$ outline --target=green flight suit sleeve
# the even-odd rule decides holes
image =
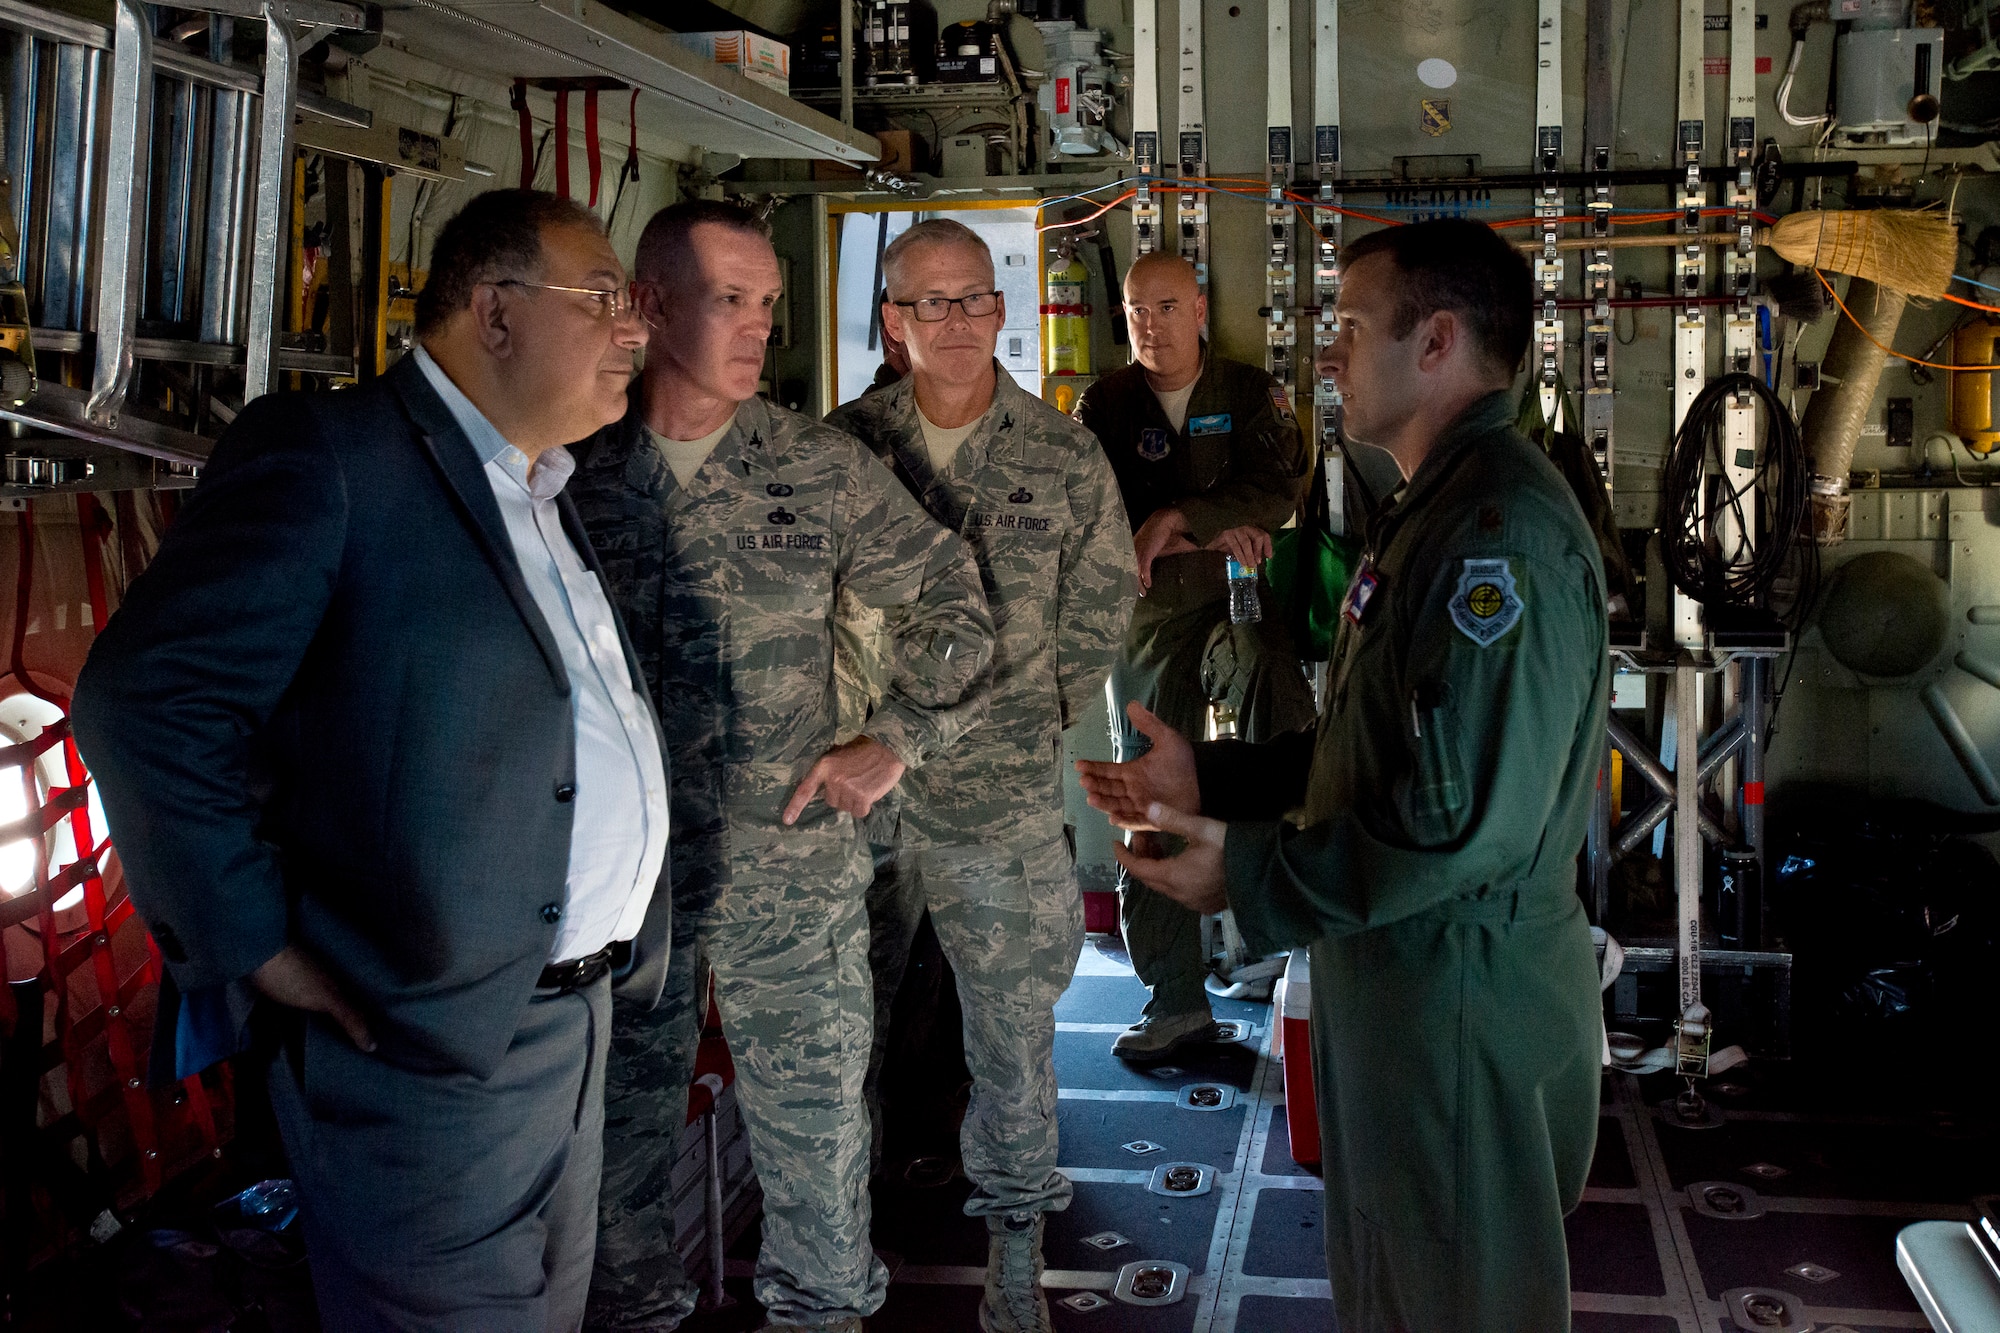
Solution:
[[[1596,554],[1461,531],[1438,542],[1410,567],[1409,601],[1393,612],[1408,618],[1409,638],[1397,679],[1357,682],[1353,690],[1393,690],[1395,731],[1355,738],[1380,786],[1303,829],[1275,822],[1230,823],[1224,851],[1232,904],[1247,940],[1261,953],[1379,927],[1488,887],[1499,891],[1544,874],[1569,873],[1575,847],[1543,847],[1582,726],[1596,726],[1605,632]],[[1514,613],[1501,593],[1487,593],[1478,608],[1496,606],[1481,623],[1466,607],[1468,595],[1495,567],[1502,561],[1519,601],[1518,619],[1484,646],[1459,625],[1465,620],[1483,635]]]
[[[1078,398],[1070,413],[1071,417],[1101,442],[1112,431],[1113,423],[1110,419],[1109,396],[1098,384],[1092,383]]]
[[[1137,570],[1131,530],[1110,462],[1094,436],[1083,436],[1064,480],[1071,521],[1060,552],[1055,623],[1056,675],[1062,726],[1066,728],[1099,693],[1120,652],[1137,594]]]
[[[994,627],[972,550],[959,536],[946,530],[918,505],[889,469],[857,442],[847,440],[854,454],[839,502],[837,586],[853,603],[882,612],[881,638],[885,656],[882,698],[861,732],[883,744],[908,767],[916,769],[983,719],[990,701]]]
[[[1194,544],[1204,546],[1224,530],[1253,525],[1275,533],[1297,510],[1310,480],[1309,459],[1296,419],[1281,415],[1268,391],[1254,398],[1246,392],[1231,404],[1232,412],[1248,419],[1233,435],[1227,467],[1215,485],[1176,504],[1189,526]]]
[[[1222,820],[1265,818],[1274,810],[1290,810],[1304,801],[1317,733],[1311,730],[1283,733],[1267,741],[1255,743],[1233,740],[1202,742],[1193,746],[1203,816]]]

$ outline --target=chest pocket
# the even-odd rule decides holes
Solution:
[[[720,636],[729,750],[734,759],[778,759],[791,740],[811,745],[831,698],[833,651],[831,628],[834,550],[824,505],[805,497],[773,497],[757,492],[734,503],[717,548],[714,588]]]
[[[1040,650],[1048,634],[1060,572],[1061,553],[1070,521],[1067,498],[1058,474],[1029,476],[1009,489],[994,486],[973,497],[959,529],[974,550],[998,634],[996,667],[1007,661],[1018,662]]]
[[[1408,692],[1407,707],[1413,761],[1402,812],[1407,829],[1419,845],[1438,845],[1455,839],[1463,829],[1469,814],[1470,796],[1464,765],[1460,721],[1448,682],[1424,679],[1416,681]]]
[[[1213,487],[1221,478],[1228,464],[1233,435],[1234,418],[1228,412],[1189,417],[1186,423],[1187,444],[1186,481],[1192,492],[1199,493]]]

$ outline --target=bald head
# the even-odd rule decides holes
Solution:
[[[1178,292],[1191,301],[1199,292],[1195,269],[1191,263],[1177,254],[1161,251],[1153,251],[1138,257],[1127,270],[1123,286],[1127,302],[1134,300],[1135,292]]]
[[[1183,387],[1199,374],[1201,361],[1200,331],[1207,315],[1206,297],[1200,291],[1193,266],[1179,255],[1153,252],[1139,257],[1128,269],[1124,282],[1124,301],[1135,359],[1144,367],[1149,382],[1155,389],[1169,392]]]

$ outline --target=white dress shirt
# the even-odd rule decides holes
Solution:
[[[531,466],[419,346],[412,354],[482,460],[526,586],[558,646],[569,681],[576,742],[574,820],[564,907],[550,956],[552,963],[580,958],[637,935],[664,863],[668,838],[667,788],[660,738],[631,678],[607,595],[563,529],[555,499],[576,467],[567,448],[550,448]]]

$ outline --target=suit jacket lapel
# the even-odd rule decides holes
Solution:
[[[514,604],[556,682],[567,692],[569,682],[557,645],[540,611],[526,587],[490,483],[471,445],[412,357],[404,357],[384,379],[399,394],[424,446]]]

